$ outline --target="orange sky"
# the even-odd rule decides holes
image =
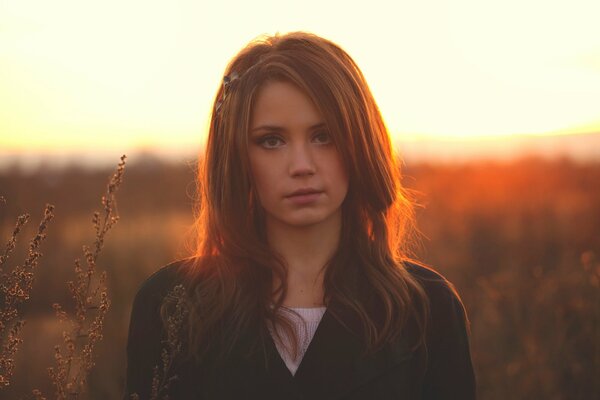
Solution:
[[[125,152],[136,147],[181,152],[199,149],[204,139],[210,106],[229,58],[251,39],[261,34],[306,29],[331,39],[346,49],[363,69],[393,135],[407,141],[461,138],[475,141],[502,136],[600,132],[600,33],[596,19],[600,12],[600,2],[579,0],[558,2],[522,0],[486,1],[471,0],[435,1],[304,1],[293,4],[279,1],[230,1],[226,2],[106,0],[99,2],[53,0],[11,0],[0,3],[0,155],[14,153],[82,151]]]

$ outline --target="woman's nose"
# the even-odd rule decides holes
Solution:
[[[289,165],[290,175],[295,176],[299,176],[310,175],[314,174],[316,169],[315,167],[313,155],[311,151],[310,146],[306,144],[299,144],[301,145],[292,146],[291,150],[290,155]]]

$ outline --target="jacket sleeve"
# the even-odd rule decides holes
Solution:
[[[476,399],[475,378],[471,358],[469,340],[468,320],[463,303],[450,282],[444,281],[437,284],[435,289],[431,291],[430,300],[431,315],[428,345],[428,357],[427,368],[424,379],[423,399],[430,400],[449,400],[454,399],[467,400]]]
[[[127,345],[127,357],[126,380],[122,400],[131,400],[134,393],[138,395],[140,400],[150,399],[154,367],[161,367],[160,355],[162,346],[163,335],[163,326],[160,316],[160,306],[169,282],[167,271],[163,268],[145,281],[137,292],[133,302],[130,320]]]

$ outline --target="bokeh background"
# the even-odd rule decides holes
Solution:
[[[128,154],[125,180],[117,195],[120,221],[109,234],[97,265],[108,272],[111,305],[89,383],[87,399],[118,398],[124,384],[126,335],[132,299],[141,282],[164,264],[189,254],[186,239],[191,222],[196,161],[203,148],[211,105],[228,60],[250,40],[260,35],[304,29],[331,39],[348,51],[361,67],[375,95],[403,163],[404,184],[414,192],[421,239],[414,255],[437,269],[455,284],[466,306],[471,323],[471,343],[480,399],[588,399],[600,396],[600,101],[600,33],[596,21],[600,8],[596,1],[356,1],[249,2],[161,1],[55,1],[12,0],[0,2],[0,194],[7,202],[0,205],[0,244],[8,240],[18,215],[28,212],[33,216],[8,264],[21,264],[45,204],[54,203],[56,216],[49,228],[30,301],[22,310],[27,321],[11,387],[0,390],[0,399],[22,398],[36,388],[52,394],[45,368],[53,365],[53,346],[60,342],[65,326],[55,319],[51,303],[70,304],[66,281],[73,279],[74,258],[83,258],[81,246],[93,242],[92,212],[101,208],[100,197],[121,153]]]

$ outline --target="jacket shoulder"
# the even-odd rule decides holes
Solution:
[[[414,261],[405,261],[403,264],[405,268],[422,286],[429,297],[439,297],[441,296],[446,298],[451,297],[456,301],[461,302],[460,297],[454,285],[442,274],[431,267],[425,265]]]
[[[166,293],[170,289],[176,284],[183,279],[183,275],[187,266],[188,266],[190,262],[189,258],[184,260],[179,260],[163,266],[153,273],[144,281],[143,281],[138,290],[136,297],[153,297],[162,293]]]
[[[442,274],[430,267],[415,261],[404,261],[403,264],[406,270],[421,281],[441,284],[449,282]]]
[[[133,329],[137,324],[146,327],[151,326],[155,329],[161,330],[162,324],[160,321],[160,308],[163,300],[174,287],[178,284],[185,284],[184,273],[189,264],[189,260],[178,260],[162,267],[153,273],[145,280],[140,285],[135,295],[132,306],[130,329]]]
[[[464,304],[458,292],[453,283],[448,280],[444,275],[432,268],[423,264],[414,261],[404,262],[405,269],[421,284],[429,299],[432,316],[435,320],[434,323],[445,322],[451,324],[463,324],[468,332],[470,332],[470,324]],[[453,320],[449,319],[453,316]]]
[[[441,274],[432,268],[418,263],[405,263],[406,270],[423,286],[429,301],[430,314],[427,326],[427,365],[423,383],[423,399],[455,398],[466,399],[476,399],[475,379],[470,351],[470,325],[464,305],[454,285]]]
[[[161,352],[165,331],[160,314],[160,310],[163,300],[176,285],[184,282],[184,273],[191,260],[178,260],[162,267],[147,278],[140,286],[133,301],[131,312],[127,345],[127,371],[125,389],[122,399],[129,399],[132,393],[137,393],[140,399],[150,398],[150,390],[152,382],[154,368],[162,365]]]

